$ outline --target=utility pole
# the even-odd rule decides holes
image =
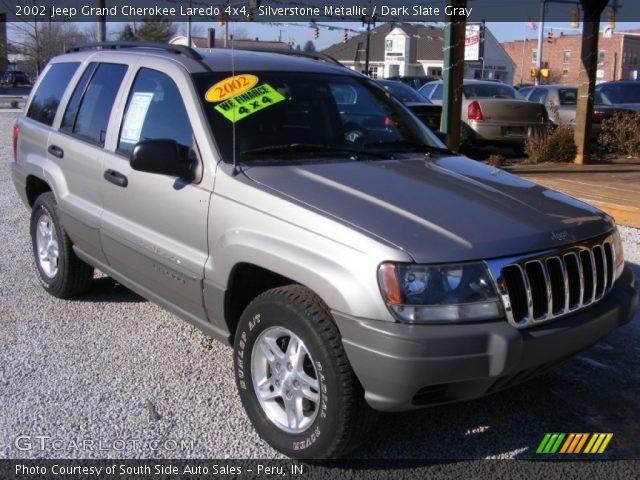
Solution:
[[[482,20],[480,36],[479,41],[479,48],[481,57],[481,79],[484,80],[485,62],[485,51],[484,47],[485,37],[485,32],[486,24],[485,20]]]
[[[370,0],[369,5],[367,11],[367,15],[362,15],[362,25],[365,26],[366,24],[366,35],[365,58],[365,75],[369,76],[370,74],[369,61],[370,63],[370,47],[371,25],[375,28],[375,24],[376,20],[375,16],[371,16],[372,10],[371,0]]]
[[[189,47],[193,46],[192,45],[192,19],[190,13],[188,17],[187,32],[187,42]],[[189,0],[189,13],[191,12],[192,2],[192,0]]]
[[[97,5],[99,13],[100,12],[97,18],[97,41],[102,42],[106,41],[106,24],[105,17],[103,13],[105,6],[105,0],[97,0]]]
[[[582,164],[588,161],[590,153],[590,136],[592,121],[596,75],[598,56],[598,48],[600,17],[609,0],[580,0],[584,13],[581,52],[581,67],[578,78],[578,97],[574,130],[574,137],[577,148],[577,153],[574,163]]]
[[[540,75],[539,73],[542,66],[543,37],[545,17],[546,4],[547,0],[541,0],[540,18],[538,34],[538,38],[536,58],[536,69],[538,73],[535,78],[535,85],[540,85]]]
[[[225,31],[224,44],[224,48],[228,48],[229,32],[229,19],[230,15],[225,18]],[[226,12],[229,10],[230,0],[227,0],[226,2],[225,13],[222,15],[226,15]]]
[[[464,57],[466,30],[466,17],[452,15],[447,18],[445,30],[443,81],[443,107],[441,119],[441,130],[447,137],[447,144],[452,150],[456,150],[460,147],[462,96],[462,86],[464,74]],[[451,0],[451,4],[457,13],[467,6],[467,0]]]

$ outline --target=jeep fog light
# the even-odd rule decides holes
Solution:
[[[494,284],[484,263],[473,263],[442,265],[421,265],[386,263],[381,264],[378,271],[378,280],[383,298],[394,315],[398,320],[414,323],[439,323],[457,321],[476,321],[500,318],[503,314],[502,308]]]

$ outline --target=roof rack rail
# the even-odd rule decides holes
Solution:
[[[268,48],[240,47],[234,47],[235,50],[250,51],[264,53],[271,53],[303,57],[319,61],[322,61],[344,67],[344,65],[336,59],[329,55],[317,52],[306,52],[294,50],[287,50],[274,48],[272,49]]]
[[[156,42],[119,41],[109,41],[107,42],[94,42],[75,46],[67,50],[66,53],[77,52],[83,50],[87,50],[94,49],[99,50],[116,49],[141,48],[163,50],[167,52],[183,55],[194,60],[200,61],[204,58],[195,50],[187,46],[160,43]]]

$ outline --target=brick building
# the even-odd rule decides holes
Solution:
[[[636,30],[616,32],[609,38],[605,38],[600,33],[599,44],[597,78],[597,82],[624,79],[640,79],[640,29]],[[560,35],[556,32],[553,43],[549,43],[545,34],[542,58],[542,66],[546,65],[550,70],[550,75],[548,79],[542,79],[543,83],[571,85],[577,85],[581,63],[580,59],[582,35]],[[504,49],[516,65],[514,83],[533,83],[530,75],[531,69],[536,66],[537,52],[537,39],[528,39],[524,45],[524,60],[523,56],[523,40],[502,43]]]

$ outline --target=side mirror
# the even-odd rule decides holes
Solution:
[[[138,142],[134,147],[130,156],[130,166],[134,170],[150,173],[166,175],[186,179],[193,177],[192,167],[190,163],[180,151],[180,147],[175,140],[163,139],[153,139]]]

